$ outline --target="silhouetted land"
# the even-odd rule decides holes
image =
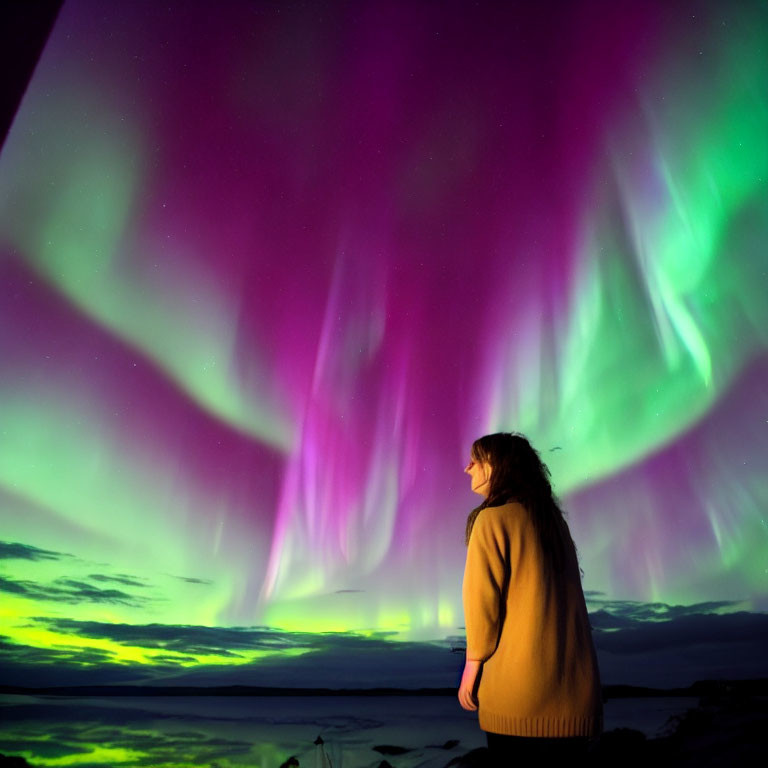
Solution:
[[[356,696],[376,697],[389,696],[456,696],[456,688],[422,688],[418,689],[384,688],[345,689],[291,687],[287,688],[246,686],[166,686],[90,685],[84,686],[33,687],[10,686],[0,686],[0,694],[17,695],[106,696],[110,697],[129,696],[250,696],[256,697],[275,696]],[[623,685],[609,685],[603,687],[603,699],[677,697],[721,697],[729,695],[750,696],[768,696],[768,677],[754,680],[710,680],[698,681],[685,688],[664,689]]]

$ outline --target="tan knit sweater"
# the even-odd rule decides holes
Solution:
[[[502,506],[485,508],[478,514],[470,537],[463,584],[463,598],[467,639],[466,659],[483,661],[478,694],[480,728],[488,732],[521,736],[557,737],[598,735],[602,727],[602,701],[598,669],[575,550],[569,545],[564,570],[553,574],[544,567],[543,555],[530,513],[520,503],[509,503]]]

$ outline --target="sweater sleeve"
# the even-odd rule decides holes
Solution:
[[[499,527],[495,526],[493,517],[482,510],[475,521],[469,542],[462,590],[467,640],[466,659],[485,661],[494,653],[499,640],[502,594],[506,578],[506,568],[502,535]]]

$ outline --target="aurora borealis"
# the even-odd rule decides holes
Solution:
[[[472,439],[491,430],[522,430],[542,452],[566,509],[594,607],[654,603],[657,620],[672,606],[708,605],[713,612],[768,610],[768,6],[763,2],[583,2],[517,3],[343,2],[109,3],[66,0],[0,154],[0,366],[1,634],[23,663],[123,669],[128,680],[139,666],[162,666],[171,680],[177,670],[258,663],[305,654],[322,632],[388,646],[460,636],[464,520],[474,501],[463,470]]]

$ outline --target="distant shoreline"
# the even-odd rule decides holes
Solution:
[[[200,696],[251,697],[324,697],[347,696],[351,697],[422,696],[456,696],[456,688],[431,688],[409,689],[380,687],[359,689],[301,688],[296,687],[286,688],[250,686],[206,686],[94,685],[39,687],[27,687],[1,685],[0,694],[9,695],[30,695],[76,697],[161,697]],[[732,695],[768,695],[768,678],[741,680],[710,680],[698,681],[687,687],[665,689],[626,685],[608,685],[603,687],[603,699],[683,697],[702,697]]]

